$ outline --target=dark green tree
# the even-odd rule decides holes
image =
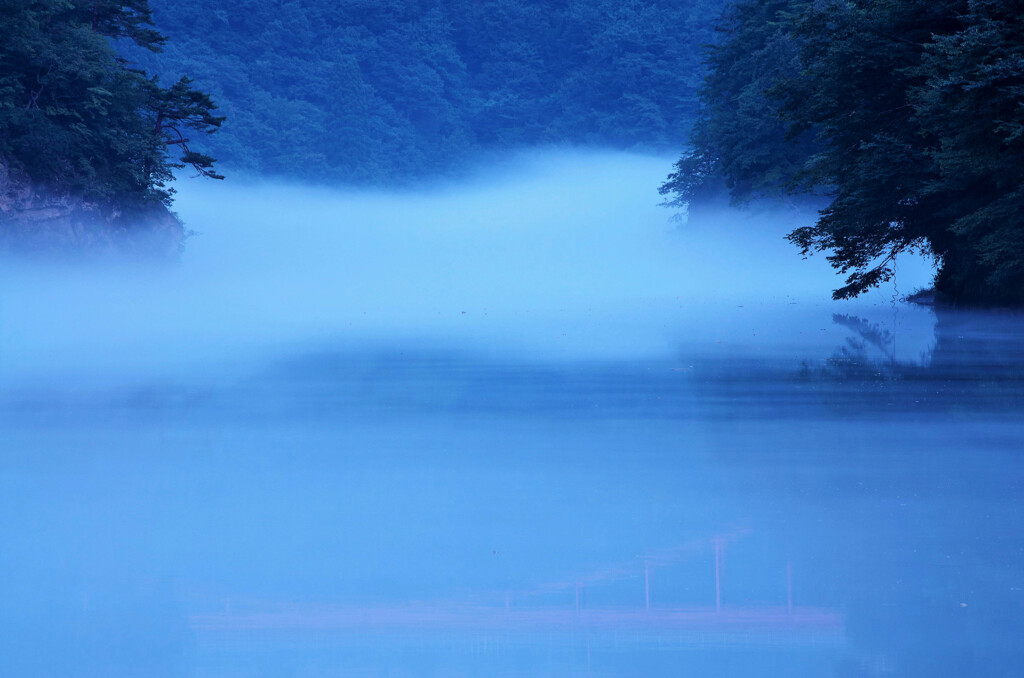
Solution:
[[[152,11],[147,0],[90,0],[75,3],[77,19],[84,24],[88,24],[92,31],[109,38],[118,39],[125,38],[151,51],[159,51],[167,39],[153,27]]]
[[[151,17],[146,0],[119,2],[87,2],[83,0],[14,0],[0,4],[0,22],[6,33],[0,45],[0,159],[11,169],[51,192],[80,195],[106,212],[123,211],[127,206],[169,201],[171,192],[165,187],[175,169],[189,164],[205,176],[220,178],[212,169],[213,159],[192,149],[185,131],[211,132],[224,120],[212,114],[215,107],[210,97],[192,88],[187,78],[166,89],[142,71],[129,66],[113,49],[112,40],[128,40],[148,50],[159,50],[163,39],[149,24]]]
[[[171,170],[191,167],[200,176],[215,179],[224,179],[213,168],[215,160],[208,155],[192,150],[189,133],[211,134],[218,130],[226,118],[212,114],[216,108],[209,95],[193,88],[191,79],[183,77],[170,88],[160,88],[155,77],[148,81],[148,97],[143,110],[153,126],[152,133],[166,149],[177,147],[180,153],[178,161],[173,163],[166,155],[166,151],[159,152],[155,161],[150,160],[145,169],[145,174],[156,190],[162,189],[167,181],[173,178]],[[165,198],[170,196],[165,191]]]
[[[122,44],[125,55],[148,70],[175,77],[188,73],[207,86],[233,124],[208,141],[211,154],[242,170],[324,182],[395,183],[415,181],[431,174],[461,172],[477,157],[528,146],[575,144],[666,150],[675,147],[694,117],[701,69],[700,45],[710,40],[712,20],[727,0],[318,0],[150,0],[159,25],[171,38],[160,54]]]
[[[779,118],[779,102],[769,94],[780,83],[795,77],[800,71],[800,40],[792,33],[791,16],[796,4],[790,0],[741,0],[727,10],[717,24],[718,41],[707,47],[706,62],[708,69],[699,93],[701,110],[690,135],[688,148],[661,189],[662,194],[671,196],[670,204],[681,205],[719,189],[722,182],[736,201],[744,201],[754,197],[779,195],[790,189],[804,162],[813,150],[813,134],[803,133],[795,140],[789,138],[786,126]]]
[[[973,0],[962,10],[956,30],[936,35],[926,46],[919,72],[925,83],[910,91],[916,121],[925,136],[937,141],[929,148],[933,176],[922,192],[928,201],[942,206],[938,216],[946,226],[945,231],[932,237],[932,246],[944,263],[936,284],[950,297],[1017,303],[1024,301],[1024,28],[1018,3],[989,0]]]
[[[836,298],[853,297],[892,277],[895,259],[903,252],[921,250],[934,254],[939,264],[937,290],[957,302],[1024,303],[1024,216],[1021,190],[1024,153],[1024,41],[1017,7],[1008,0],[792,0],[774,9],[781,34],[798,47],[795,63],[787,53],[765,68],[774,71],[769,86],[755,85],[771,104],[769,115],[753,124],[782,123],[785,132],[763,142],[748,134],[744,144],[733,144],[729,132],[743,125],[742,105],[706,107],[693,150],[681,162],[662,190],[684,202],[709,175],[720,173],[742,192],[736,176],[768,177],[774,170],[790,190],[819,190],[832,199],[814,225],[794,230],[788,237],[806,254],[823,251],[835,268],[849,275],[845,285],[834,292]],[[751,11],[730,26],[707,81],[709,89],[722,79],[734,82],[734,89],[757,84],[756,74],[744,69],[751,62],[742,50],[730,52],[744,36],[766,30],[752,3],[741,3]],[[773,148],[778,138],[788,139],[787,154]],[[811,147],[799,146],[808,137],[814,139]]]

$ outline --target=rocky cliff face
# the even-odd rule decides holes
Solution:
[[[99,253],[134,254],[150,257],[174,257],[179,252],[184,236],[184,230],[180,221],[163,205],[124,206],[120,209],[103,211],[99,206],[72,194],[48,190],[29,181],[15,172],[0,157],[0,251],[65,254],[82,252]]]

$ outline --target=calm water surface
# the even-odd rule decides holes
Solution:
[[[8,266],[0,300],[0,674],[15,676],[788,676],[1024,676],[1024,475],[1024,319],[1011,313],[940,311],[893,302],[892,288],[842,305],[827,300],[832,278],[820,261],[801,262],[780,238],[807,213],[709,211],[675,227],[654,204],[664,159],[594,155],[541,160],[486,183],[412,195],[337,195],[280,186],[184,192],[181,213],[201,230],[174,271]],[[927,272],[909,261],[898,278],[902,288]]]

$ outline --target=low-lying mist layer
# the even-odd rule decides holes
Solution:
[[[533,359],[610,359],[668,355],[682,344],[752,344],[766,350],[781,343],[819,342],[832,312],[877,306],[891,316],[892,288],[844,305],[828,301],[837,278],[822,257],[804,262],[782,236],[814,214],[793,209],[707,210],[677,223],[659,203],[656,187],[671,163],[667,158],[593,152],[534,154],[480,175],[475,181],[404,192],[335,191],[239,179],[218,186],[182,183],[176,209],[195,235],[188,240],[180,265],[157,268],[122,263],[66,266],[6,262],[0,294],[0,372],[8,377],[172,376],[189,367],[223,365],[287,346],[438,348],[500,354],[523,351]],[[897,281],[901,293],[928,282],[925,261],[904,263]],[[808,322],[807,333],[794,331],[793,322]]]

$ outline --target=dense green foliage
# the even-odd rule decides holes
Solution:
[[[141,49],[158,51],[165,39],[152,28],[147,0],[6,0],[0,4],[0,26],[4,27],[0,50],[0,159],[6,167],[49,191],[79,195],[107,211],[119,211],[129,204],[168,203],[171,191],[166,187],[174,169],[189,166],[208,176],[219,177],[212,169],[213,159],[190,148],[189,132],[212,132],[223,119],[212,115],[214,105],[208,96],[192,88],[187,78],[166,89],[156,79],[130,67],[115,51],[111,41],[127,41]]]
[[[708,68],[700,92],[701,109],[690,136],[690,149],[680,160],[667,185],[682,203],[719,188],[719,180],[723,182],[736,200],[781,193],[813,148],[809,135],[803,135],[798,143],[791,143],[778,113],[778,103],[766,95],[778,82],[799,73],[799,45],[783,15],[792,3],[786,0],[768,0],[763,2],[742,2],[728,8],[717,27],[720,39],[711,49],[707,58]]]
[[[1008,0],[847,0],[758,2],[743,0],[729,13],[704,89],[704,109],[689,150],[662,189],[679,203],[691,200],[712,177],[722,176],[739,196],[779,189],[821,191],[832,199],[815,225],[795,230],[789,238],[806,253],[823,250],[836,268],[849,275],[846,285],[835,292],[837,298],[854,296],[892,277],[895,256],[918,248],[932,252],[940,263],[937,289],[955,301],[1024,303],[1024,29],[1017,6]]]
[[[157,24],[172,38],[161,55],[125,50],[151,70],[163,73],[187,73],[211,91],[230,121],[211,143],[211,152],[230,166],[256,172],[321,181],[389,183],[456,169],[477,153],[530,145],[567,143],[656,148],[678,147],[696,111],[703,45],[713,38],[711,26],[726,0],[318,0],[152,0]]]

